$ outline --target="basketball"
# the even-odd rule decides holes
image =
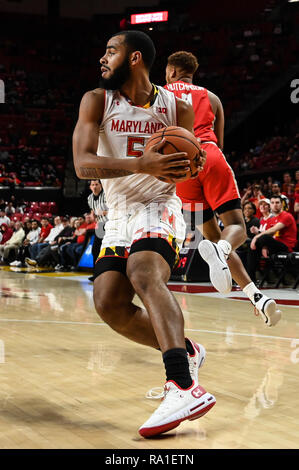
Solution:
[[[169,126],[161,129],[151,136],[147,143],[145,150],[146,150],[152,146],[158,144],[163,139],[165,139],[165,144],[162,149],[158,150],[160,154],[169,154],[181,152],[186,152],[190,161],[190,172],[187,173],[185,178],[179,181],[185,181],[193,177],[197,176],[198,172],[197,166],[200,158],[200,143],[197,139],[191,132],[184,128],[176,126]],[[158,177],[158,179],[164,182],[171,183],[176,183],[175,179]]]

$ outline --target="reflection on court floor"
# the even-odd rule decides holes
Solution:
[[[207,285],[197,286],[197,292],[189,293],[190,285],[173,284],[174,293],[184,313],[186,335],[203,344],[207,351],[206,363],[200,370],[199,382],[217,398],[216,406],[205,416],[193,422],[184,422],[176,429],[155,440],[143,440],[138,433],[138,428],[158,405],[159,400],[146,398],[148,390],[162,388],[165,378],[160,352],[136,344],[118,335],[102,322],[93,308],[92,287],[87,275],[56,276],[50,273],[12,272],[3,268],[0,272],[0,300],[1,304],[0,327],[0,448],[119,448],[176,449],[299,448],[299,417],[299,334],[298,291],[285,289],[274,291],[276,299],[292,301],[289,305],[281,304],[283,318],[276,327],[267,329],[259,317],[254,316],[251,303],[239,300],[242,292],[234,291],[229,295],[238,299],[222,297]]]

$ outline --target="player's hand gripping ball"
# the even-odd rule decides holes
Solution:
[[[203,156],[199,140],[191,132],[184,128],[176,126],[169,126],[161,129],[150,137],[145,148],[147,149],[165,139],[165,144],[158,152],[165,155],[181,152],[186,152],[190,161],[190,171],[187,172],[185,177],[181,177],[178,181],[175,177],[163,178],[165,177],[156,177],[161,181],[173,184],[179,181],[181,182],[197,176],[199,171],[199,166],[202,166],[201,161]]]

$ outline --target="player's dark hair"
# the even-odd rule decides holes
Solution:
[[[147,69],[150,70],[154,62],[156,54],[156,50],[154,44],[152,40],[145,32],[139,31],[122,31],[115,34],[111,37],[118,36],[124,36],[126,45],[127,45],[130,52],[139,51],[141,52],[143,61]]]
[[[191,52],[183,51],[179,51],[174,53],[168,57],[168,64],[179,68],[186,72],[191,74],[194,75],[199,65],[197,59]]]

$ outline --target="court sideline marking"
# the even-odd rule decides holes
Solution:
[[[26,319],[10,319],[0,318],[0,322],[13,322],[28,323],[63,324],[79,325],[96,326],[109,326],[105,323],[101,322],[78,322],[68,321],[48,320]],[[230,331],[229,334],[232,335],[251,337],[265,338],[270,339],[277,339],[290,341],[291,340],[299,340],[299,338],[289,337],[283,337],[267,335],[258,334],[254,334],[235,332]],[[206,330],[185,328],[185,331],[194,332],[207,333],[214,334],[227,335],[227,331]]]

